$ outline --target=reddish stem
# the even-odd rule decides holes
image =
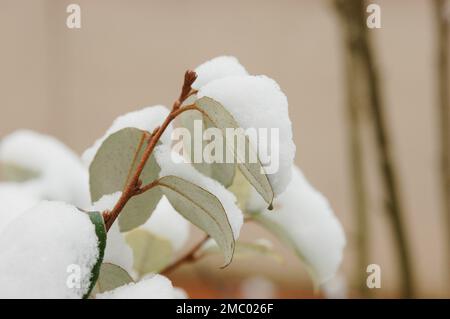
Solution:
[[[157,185],[157,180],[143,187],[141,185],[140,176],[158,141],[171,122],[179,115],[183,112],[188,110],[195,109],[194,105],[181,108],[180,107],[187,98],[195,92],[191,88],[192,83],[194,82],[197,76],[194,71],[189,70],[186,71],[183,86],[179,98],[174,103],[171,111],[161,126],[157,128],[153,131],[140,161],[134,173],[123,191],[121,196],[115,206],[111,211],[105,211],[103,214],[106,230],[108,231],[127,203],[133,196],[139,195]]]

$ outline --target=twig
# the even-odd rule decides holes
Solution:
[[[450,245],[450,98],[448,93],[450,89],[449,60],[449,21],[450,17],[446,17],[447,11],[445,0],[434,0],[434,4],[436,24],[436,31],[437,35],[436,42],[436,65],[437,85],[439,132],[440,139],[439,162],[440,160],[438,173],[440,180],[442,192],[442,210],[446,224],[444,222],[447,239],[447,243]],[[450,246],[448,246],[447,251],[447,255],[446,266],[450,265]],[[450,278],[447,278],[448,283],[450,288]],[[450,1],[446,3],[450,7]]]
[[[176,269],[180,266],[187,263],[191,263],[195,261],[196,259],[195,255],[210,237],[211,236],[206,236],[198,243],[187,253],[182,257],[164,269],[161,273],[161,274],[166,275],[170,273]]]
[[[346,45],[345,62],[345,66],[347,105],[346,109],[348,133],[348,146],[350,161],[349,167],[351,172],[353,199],[353,206],[357,227],[356,231],[357,249],[357,261],[356,282],[362,295],[368,297],[369,291],[366,282],[366,268],[369,263],[369,236],[366,181],[365,180],[363,158],[362,125],[363,111],[365,99],[361,91],[361,77],[364,77],[360,66],[357,59],[357,54],[354,49],[355,47],[349,44],[353,42],[351,38],[352,32],[346,32],[344,37]],[[348,27],[347,16],[344,10],[343,14],[339,14],[343,29]],[[335,2],[337,10],[343,10],[339,1]]]
[[[379,166],[386,199],[386,209],[389,214],[395,238],[397,249],[399,256],[399,272],[402,279],[402,292],[403,296],[409,298],[413,296],[413,276],[412,269],[405,231],[402,221],[403,211],[398,190],[397,179],[393,163],[389,138],[385,122],[384,109],[381,97],[381,90],[379,84],[379,76],[371,49],[370,38],[368,34],[365,19],[365,4],[364,0],[356,0],[350,1],[340,0],[336,0],[339,10],[348,25],[346,29],[351,40],[348,44],[357,55],[358,60],[364,72],[364,81],[368,96],[368,107],[372,115],[378,156]]]
[[[180,108],[182,104],[191,94],[191,87],[197,76],[194,71],[188,70],[185,74],[183,86],[179,98],[174,103],[171,111],[161,126],[157,128],[153,131],[139,163],[131,178],[125,187],[119,200],[111,211],[106,211],[103,213],[106,229],[108,231],[127,203],[132,197],[142,193],[141,183],[139,178],[148,160],[162,135],[172,121],[180,114],[186,110],[191,109],[192,106]],[[143,187],[147,190],[151,188],[151,185]]]

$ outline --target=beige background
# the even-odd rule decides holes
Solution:
[[[99,137],[117,115],[148,105],[157,104],[170,105],[178,93],[184,70],[195,66],[217,55],[228,54],[237,56],[251,73],[267,74],[278,81],[288,97],[298,152],[296,161],[316,187],[328,197],[345,227],[349,241],[342,270],[350,280],[358,269],[354,269],[354,244],[344,110],[342,59],[338,24],[329,1],[193,1],[110,1],[0,0],[0,137],[18,128],[29,128],[55,135],[79,153]],[[437,137],[433,75],[433,14],[430,1],[422,0],[375,1],[382,6],[382,29],[374,31],[385,93],[389,126],[392,132],[396,163],[400,172],[402,193],[407,214],[408,237],[413,248],[414,268],[421,296],[443,296],[448,265],[444,264],[444,225],[441,217],[437,175]],[[383,212],[373,154],[369,152],[364,156],[370,170],[372,262],[382,266],[382,289],[378,292],[384,296],[395,296],[397,284],[396,262],[386,217]],[[310,294],[311,287],[300,263],[292,257],[285,265],[278,265],[265,259],[240,261],[225,271],[216,270],[217,260],[198,265],[203,277],[213,275],[223,279],[244,269],[245,273],[269,275],[285,289],[293,289],[304,295]],[[80,4],[82,9],[82,30],[70,30],[65,27],[66,7],[71,2]],[[195,275],[191,268],[186,268],[176,277]],[[254,226],[249,226],[251,233],[263,234]]]

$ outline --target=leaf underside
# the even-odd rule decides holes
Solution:
[[[158,184],[174,208],[176,210],[189,221],[204,231],[215,240],[223,252],[225,261],[225,266],[231,262],[234,251],[235,242],[232,230],[225,211],[220,201],[214,195],[200,187],[179,177],[171,176],[167,176],[160,179]]]
[[[126,240],[129,246],[132,248],[134,260],[133,267],[139,277],[141,277],[149,273],[158,273],[170,264],[173,254],[173,249],[170,241],[159,237],[146,230],[147,229],[138,228],[126,234]]]
[[[144,131],[134,128],[125,128],[109,136],[103,143],[99,149],[89,169],[90,177],[90,192],[93,203],[98,200],[104,195],[110,194],[123,190],[139,163],[144,151],[147,142],[145,138],[149,135]],[[161,193],[156,187],[148,191],[129,200],[120,215],[118,220],[120,229],[122,232],[131,230],[145,223],[155,208],[161,197]],[[148,160],[141,175],[141,179],[144,185],[149,183],[157,179],[160,169],[154,157],[152,155]]]
[[[98,279],[94,289],[96,294],[105,292],[113,290],[121,286],[134,282],[132,278],[128,273],[128,272],[121,267],[117,265],[110,263],[102,263],[101,265]]]
[[[233,128],[236,137],[231,140],[228,138],[225,139],[225,143],[228,149],[234,154],[238,167],[244,176],[262,197],[271,208],[274,196],[272,187],[266,174],[262,173],[264,170],[258,157],[243,129],[238,129],[240,128],[233,116],[218,102],[208,97],[202,97],[195,102],[196,107],[202,114],[208,118],[210,124],[222,130],[222,134],[226,137],[226,128]],[[244,142],[243,144],[234,142],[236,138]],[[250,162],[250,158],[256,159],[256,162]]]

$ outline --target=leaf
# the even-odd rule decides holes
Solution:
[[[283,257],[274,250],[270,242],[260,241],[249,242],[237,241],[235,251],[235,258],[250,258],[258,255],[271,258],[279,263],[283,263]],[[214,255],[220,253],[220,249],[214,241],[206,243],[200,250],[199,255],[203,257],[210,255]]]
[[[39,177],[39,173],[31,169],[14,163],[8,162],[0,162],[0,179],[7,181],[18,182],[22,182]]]
[[[242,211],[246,211],[247,207],[247,203],[250,197],[251,193],[251,186],[244,176],[242,174],[240,171],[237,171],[235,177],[235,178],[232,184],[228,189],[230,191],[236,196],[237,202],[239,206]]]
[[[191,139],[187,140],[183,140],[186,152],[190,159],[192,164],[199,172],[219,182],[226,187],[230,186],[232,184],[235,174],[236,163],[208,163],[203,160],[203,152],[206,145],[211,141],[203,141],[203,134],[206,129],[214,126],[209,119],[198,112],[185,112],[180,115],[180,119],[183,127],[189,130]],[[200,162],[196,163],[194,155],[194,149],[197,143],[201,143],[202,159]],[[201,121],[203,129],[198,133],[202,134],[198,137],[195,135],[194,124],[197,121]],[[224,149],[222,154],[226,155],[226,145],[224,142]]]
[[[96,283],[99,276],[101,264],[102,263],[106,246],[107,237],[107,233],[104,222],[102,214],[99,212],[89,212],[88,214],[91,221],[95,227],[95,232],[97,236],[98,240],[98,249],[99,253],[98,258],[96,263],[91,271],[90,286],[87,292],[82,298],[88,298],[90,294]]]
[[[134,128],[125,128],[109,136],[102,144],[89,168],[90,178],[90,187],[91,197],[93,202],[99,200],[102,196],[123,190],[132,174],[139,163],[145,149],[147,132]],[[144,193],[130,199],[119,216],[119,227],[122,232],[131,230],[143,224],[151,215],[161,197],[161,192],[155,187]],[[152,155],[147,162],[141,175],[141,179],[144,185],[157,179],[160,169],[154,157]]]
[[[225,266],[231,262],[234,252],[235,242],[232,230],[225,211],[220,201],[214,195],[200,187],[183,179],[173,176],[166,176],[159,180],[158,185],[162,188],[164,193],[174,208],[177,211],[188,220],[211,236],[218,244],[224,254]]]
[[[228,149],[232,151],[234,155],[238,166],[241,172],[268,204],[270,210],[273,202],[274,195],[272,187],[257,155],[243,129],[239,127],[236,121],[228,111],[218,102],[208,97],[202,97],[195,102],[197,108],[204,115],[218,128],[222,130],[222,134],[226,135],[226,128],[233,128],[238,140],[242,140],[246,142],[243,145],[227,138],[225,140]],[[249,162],[250,157],[256,159],[256,162]]]
[[[121,267],[117,265],[110,263],[102,263],[101,265],[98,279],[94,289],[95,290],[95,294],[113,290],[121,286],[134,282],[132,278],[128,273],[128,272]]]
[[[149,273],[158,273],[171,263],[173,253],[173,249],[170,241],[157,236],[146,230],[142,229],[136,229],[126,234],[126,241],[133,251],[134,260],[133,267],[140,277],[141,277]]]

